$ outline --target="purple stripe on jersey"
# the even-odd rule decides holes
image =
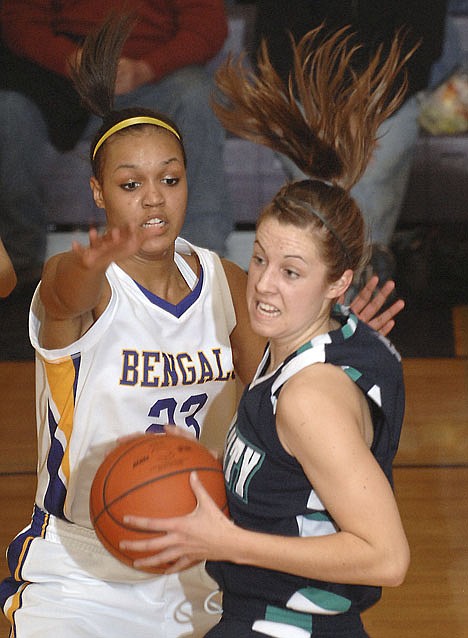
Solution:
[[[177,318],[181,317],[184,312],[197,300],[201,292],[203,281],[203,269],[201,269],[200,276],[194,289],[179,303],[175,305],[170,303],[151,292],[134,280],[137,286],[150,301],[154,304]]]
[[[30,526],[25,529],[17,536],[13,540],[9,546],[7,552],[7,561],[11,576],[0,583],[0,604],[3,606],[8,598],[16,593],[23,583],[21,570],[29,551],[30,546],[33,539],[39,537],[43,537],[47,526],[49,515],[34,506],[34,512]]]
[[[50,437],[51,442],[47,460],[47,467],[50,479],[48,487],[44,496],[44,505],[48,512],[62,519],[66,520],[64,513],[64,504],[67,492],[67,488],[60,477],[59,472],[63,459],[65,451],[61,442],[56,436],[56,433],[58,425],[49,406],[48,411],[48,421]],[[73,386],[73,400],[75,405],[77,384],[79,373],[81,358],[79,354],[73,354],[72,360],[75,371]]]

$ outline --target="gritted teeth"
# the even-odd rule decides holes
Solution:
[[[275,313],[279,312],[277,308],[267,303],[262,302],[258,302],[258,308],[262,311],[268,313]]]
[[[164,220],[156,217],[148,220],[142,224],[143,229],[144,228],[148,228],[154,226],[161,225],[165,224]]]

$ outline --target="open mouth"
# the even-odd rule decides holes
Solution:
[[[274,306],[264,302],[257,302],[257,310],[263,314],[267,316],[272,316],[280,314],[280,311]]]
[[[148,220],[142,224],[142,228],[146,229],[162,227],[167,223],[165,221],[157,217]]]

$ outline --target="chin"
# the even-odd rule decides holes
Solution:
[[[162,241],[175,241],[175,236],[173,230],[168,226],[164,226],[163,228],[151,229],[146,229],[145,232],[144,244],[161,242]]]
[[[174,239],[166,236],[161,236],[157,237],[149,238],[143,242],[140,248],[139,252],[143,255],[151,256],[152,255],[161,255],[169,251],[172,251],[174,246]]]
[[[250,320],[251,326],[253,331],[260,336],[267,338],[274,336],[275,331],[273,327],[270,322],[266,323],[265,321],[261,321],[254,319],[251,316]]]

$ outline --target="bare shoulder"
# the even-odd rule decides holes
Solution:
[[[346,373],[339,366],[328,363],[315,363],[304,368],[288,380],[284,387],[285,392],[295,393],[300,392],[306,388],[308,391],[306,395],[316,396],[318,398],[325,394],[326,396],[338,394],[347,389],[350,390],[354,388],[354,384]]]
[[[322,409],[336,405],[336,409],[343,409],[356,401],[358,396],[358,391],[354,384],[340,367],[325,363],[316,363],[305,368],[291,377],[285,384],[281,391],[279,409],[282,403],[286,405],[293,404],[305,410],[310,410],[313,415]]]
[[[221,259],[222,264],[228,283],[238,322],[247,321],[248,314],[247,311],[246,290],[247,286],[247,275],[244,270],[235,263],[225,259]]]
[[[222,264],[227,278],[236,315],[236,325],[230,336],[232,350],[235,369],[243,384],[248,383],[252,378],[260,361],[265,345],[265,339],[254,333],[251,327],[248,312],[246,296],[247,278],[245,271],[236,264],[226,259],[222,259]]]
[[[277,419],[281,439],[281,432],[287,447],[297,448],[297,436],[303,437],[304,432],[332,439],[338,437],[346,439],[346,430],[351,437],[358,434],[370,445],[372,438],[372,425],[367,401],[359,388],[340,367],[329,364],[317,363],[302,370],[286,382],[280,393],[277,409]]]
[[[237,264],[225,258],[221,258],[222,265],[230,286],[239,287],[244,291],[247,283],[247,273]]]

